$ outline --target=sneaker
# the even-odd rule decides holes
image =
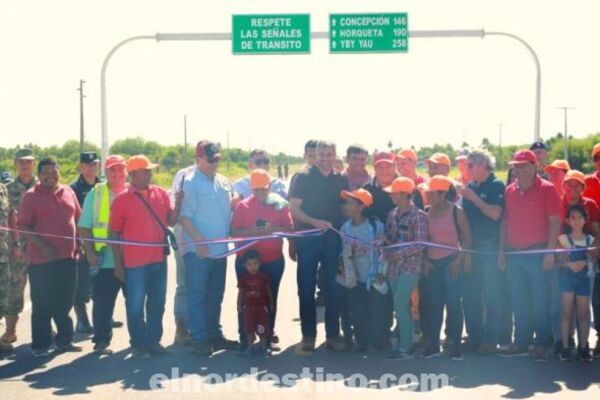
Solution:
[[[534,348],[533,355],[533,360],[536,362],[547,362],[548,360],[548,353],[547,349],[542,346],[537,346]]]
[[[57,345],[55,350],[57,353],[76,352],[81,352],[83,347],[74,345],[72,343],[68,343],[68,344]]]
[[[331,350],[336,351],[343,351],[347,349],[347,345],[346,344],[342,338],[332,338],[326,340],[326,347]]]
[[[306,337],[302,339],[302,351],[309,352],[311,352],[315,350],[315,338]]]
[[[76,333],[85,334],[90,334],[94,333],[94,330],[90,323],[86,321],[78,321],[76,325],[75,331]]]
[[[46,349],[32,349],[32,356],[35,358],[46,358],[51,356],[51,354],[48,348],[44,348]]]
[[[493,355],[497,353],[497,346],[489,344],[482,344],[477,350],[477,354],[481,356],[484,356]]]
[[[270,343],[269,348],[270,351],[273,352],[279,352],[281,351],[281,347],[273,343]]]
[[[151,346],[150,346],[148,350],[151,355],[155,356],[159,356],[168,354],[171,352],[159,343],[157,343]]]
[[[431,347],[430,345],[420,356],[421,358],[426,359],[430,359],[441,356],[441,352],[440,352],[439,348]]]
[[[450,359],[455,361],[459,361],[463,360],[463,356],[462,352],[461,347],[460,345],[456,345],[454,346],[453,346],[450,352]]]
[[[566,349],[561,349],[561,351],[558,357],[561,362],[571,361],[572,359],[571,353],[569,349],[568,348]]]
[[[392,350],[387,353],[386,355],[386,359],[396,361],[413,360],[415,356],[405,351],[396,349],[397,350]]]
[[[205,356],[209,356],[213,353],[213,349],[211,345],[210,345],[208,341],[205,341],[201,342],[196,342],[191,345],[191,352],[198,355]]]
[[[226,350],[235,349],[239,347],[239,343],[238,341],[226,339],[223,335],[218,337],[209,339],[209,342],[212,347],[215,351],[220,350]]]
[[[513,344],[508,347],[508,349],[500,351],[498,354],[501,357],[509,358],[514,357],[524,357],[529,355],[529,351],[527,348],[523,348],[517,345]]]
[[[109,347],[109,343],[96,343],[93,348],[93,352],[100,355],[108,355],[113,354],[113,351],[108,348]]]
[[[586,342],[586,346],[579,347],[577,351],[579,356],[579,360],[582,362],[589,362],[593,361],[593,358],[590,352],[590,349],[588,344]]]
[[[271,343],[278,344],[279,342],[279,338],[276,334],[272,335],[271,339]]]
[[[147,349],[146,349],[142,347],[134,347],[132,351],[132,358],[139,359],[146,359],[150,358],[150,354]]]

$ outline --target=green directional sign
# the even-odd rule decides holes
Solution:
[[[268,15],[233,15],[232,22],[232,44],[233,54],[287,54],[310,53],[310,14],[270,14]]]
[[[330,24],[329,35],[331,53],[352,53],[375,52],[408,52],[408,13],[369,13],[367,14],[330,14],[329,20]]]

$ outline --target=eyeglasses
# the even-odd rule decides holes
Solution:
[[[210,158],[206,158],[207,163],[212,164],[219,163],[220,159],[221,158],[216,158],[208,157]]]
[[[256,159],[253,161],[255,165],[268,165],[270,164],[270,160],[268,159]]]

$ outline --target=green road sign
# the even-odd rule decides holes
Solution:
[[[272,14],[270,15],[233,15],[232,22],[232,44],[233,54],[287,54],[310,53],[310,14]]]
[[[331,53],[391,52],[408,52],[408,13],[370,13],[368,14],[330,14],[329,19],[330,23],[329,36]]]

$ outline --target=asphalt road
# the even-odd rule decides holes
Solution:
[[[106,399],[161,399],[165,398],[264,399],[269,396],[294,399],[362,399],[366,394],[383,398],[420,398],[461,399],[521,398],[597,399],[600,394],[600,360],[591,364],[563,363],[553,359],[546,363],[534,363],[530,358],[502,359],[494,356],[482,357],[467,352],[463,361],[453,361],[445,357],[429,360],[389,361],[381,354],[333,353],[321,345],[314,354],[303,354],[296,349],[300,337],[294,263],[288,262],[280,291],[277,334],[280,338],[282,351],[269,358],[243,358],[230,351],[223,351],[206,358],[190,354],[187,348],[172,345],[174,335],[173,298],[175,290],[175,274],[174,261],[170,259],[167,304],[164,320],[165,332],[162,343],[170,349],[170,354],[145,360],[131,359],[128,348],[128,336],[126,328],[114,330],[113,355],[99,357],[93,354],[90,337],[76,334],[76,342],[84,348],[83,352],[57,355],[49,359],[34,359],[30,353],[30,312],[26,311],[22,316],[18,331],[19,341],[13,354],[0,360],[0,396],[1,400],[34,398],[42,399],[60,396]],[[223,307],[222,323],[227,337],[236,337],[235,276],[232,257],[228,266],[226,296]],[[125,321],[124,301],[120,296],[116,312],[116,320]],[[324,340],[324,327],[320,322],[317,346]]]

